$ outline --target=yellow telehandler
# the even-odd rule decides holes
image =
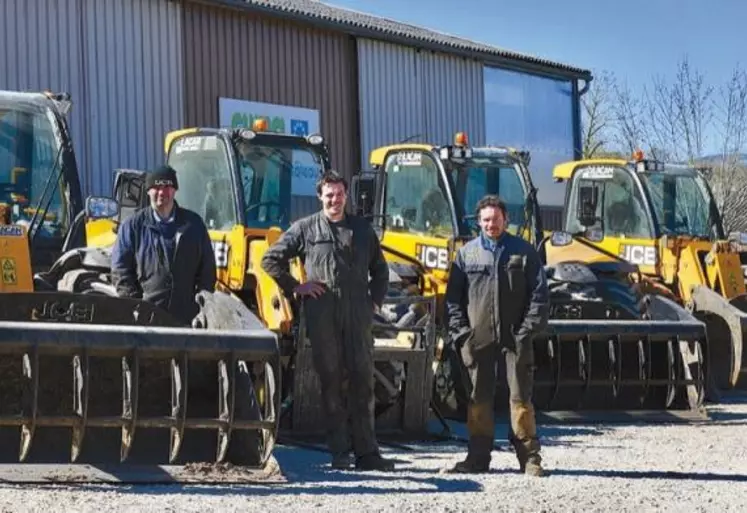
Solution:
[[[548,331],[535,337],[536,370],[535,403],[539,410],[653,410],[678,409],[687,414],[699,415],[703,399],[705,326],[674,301],[659,295],[644,294],[628,276],[637,273],[636,267],[624,261],[588,262],[574,255],[546,267],[551,296],[551,318]],[[508,231],[532,241],[544,259],[544,248],[564,244],[564,233],[550,235],[543,231],[534,187],[528,168],[530,154],[506,147],[470,147],[465,132],[456,133],[453,144],[441,146],[411,142],[377,148],[370,153],[371,170],[358,174],[352,185],[357,210],[372,217],[388,259],[411,271],[410,288],[417,294],[437,298],[442,305],[449,269],[455,249],[478,233],[473,210],[484,194],[498,194],[506,201],[509,218]],[[437,409],[450,418],[464,419],[468,385],[461,371],[463,366],[446,334],[441,317],[434,396]],[[504,408],[508,401],[500,401],[497,406]]]
[[[100,481],[160,482],[167,481],[264,481],[279,477],[272,453],[278,426],[279,351],[277,336],[260,323],[250,310],[224,292],[200,293],[195,298],[201,310],[192,326],[182,324],[164,310],[141,299],[117,298],[103,276],[109,266],[106,251],[89,245],[82,220],[93,219],[91,236],[103,220],[123,213],[105,201],[90,196],[83,205],[75,155],[65,116],[71,106],[70,96],[65,93],[0,91],[0,266],[2,270],[0,301],[0,465],[0,479],[11,482]],[[260,401],[256,389],[263,388],[267,399]]]
[[[325,425],[320,398],[320,385],[313,367],[310,344],[305,336],[303,313],[296,299],[286,297],[259,265],[264,253],[293,221],[317,208],[316,181],[330,166],[327,144],[321,135],[298,136],[268,131],[265,118],[257,118],[250,128],[187,128],[166,134],[164,145],[166,162],[177,170],[180,186],[175,199],[180,205],[198,213],[206,223],[214,246],[220,289],[235,298],[252,311],[265,327],[278,336],[282,365],[280,427],[291,437],[323,434]],[[402,311],[402,318],[412,308],[422,312],[417,324],[398,325],[396,320],[379,318],[374,328],[375,344],[377,429],[381,432],[423,434],[427,429],[430,384],[427,355],[435,340],[435,320],[427,312],[435,309],[435,302],[425,298],[399,297],[395,282],[386,300],[387,304]],[[111,213],[84,222],[90,252],[105,249],[113,243],[122,214],[147,205],[147,197],[143,189],[144,173],[136,170],[120,170],[115,181],[115,198],[92,198]],[[106,288],[99,275],[90,272],[88,280],[78,280],[79,291]],[[291,271],[301,282],[305,278],[301,262],[291,264]]]
[[[747,299],[743,266],[747,253],[740,249],[747,239],[744,234],[725,234],[722,221],[711,191],[701,169],[687,165],[679,165],[646,159],[642,151],[636,151],[631,159],[593,159],[563,163],[555,167],[553,175],[557,181],[567,182],[564,227],[569,244],[555,251],[567,255],[581,250],[597,261],[625,260],[638,266],[642,274],[642,285],[652,292],[672,298],[707,325],[708,343],[709,398],[718,399],[719,391],[746,384],[747,360],[744,349],[744,338],[747,333]]]

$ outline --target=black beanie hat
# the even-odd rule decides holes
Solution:
[[[153,187],[170,185],[177,189],[178,187],[176,172],[173,168],[167,165],[164,165],[152,171],[146,175],[146,191]]]

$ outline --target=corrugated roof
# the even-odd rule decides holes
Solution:
[[[488,62],[523,64],[522,68],[529,68],[539,72],[553,72],[560,75],[591,79],[591,71],[573,66],[500,48],[425,28],[328,4],[315,0],[214,0],[210,3],[239,6],[243,5],[249,9],[288,15],[305,19],[316,24],[320,22],[336,25],[340,29],[355,33],[362,31],[371,33],[370,38],[377,34],[384,39],[429,47],[452,53],[471,54]]]

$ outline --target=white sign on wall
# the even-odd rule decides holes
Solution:
[[[319,118],[319,111],[315,109],[219,97],[219,125],[223,128],[237,128],[241,127],[250,128],[255,119],[262,118],[267,120],[268,130],[273,132],[303,136],[315,133],[320,133]],[[292,194],[314,196],[319,167],[306,152],[296,151],[293,158]]]

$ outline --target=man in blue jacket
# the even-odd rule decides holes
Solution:
[[[216,283],[216,266],[214,253],[206,226],[199,215],[178,205],[174,199],[178,184],[175,170],[167,165],[146,174],[146,187],[150,200],[150,205],[138,211],[121,224],[112,252],[112,280],[119,296],[142,298],[165,309],[186,325],[190,325],[199,310],[194,296],[201,290],[213,291]]]
[[[461,473],[486,472],[489,468],[494,438],[494,401],[496,386],[496,368],[499,358],[504,359],[510,398],[510,420],[509,439],[515,449],[521,472],[535,476],[543,475],[532,399],[534,358],[532,338],[546,327],[549,315],[549,295],[544,269],[537,252],[526,240],[506,232],[507,217],[505,203],[496,196],[488,195],[478,203],[476,212],[481,229],[480,235],[460,248],[451,267],[446,294],[446,304],[450,334],[468,370],[472,386],[468,412],[469,445],[466,459],[456,464],[450,471]]]

